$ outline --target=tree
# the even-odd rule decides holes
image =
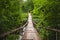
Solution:
[[[21,15],[20,10],[20,0],[0,0],[0,34],[5,33],[14,29],[17,28],[18,25],[20,25],[21,19],[20,13]]]
[[[60,29],[60,26],[59,28],[60,24],[60,1],[58,0],[34,0],[33,3],[34,1],[34,5],[33,16],[38,16],[38,18],[33,18],[35,19],[39,19],[39,21],[37,23],[36,29],[37,29],[40,35],[43,39],[43,40],[55,40],[56,39],[55,35],[56,37],[56,32],[48,30],[47,32],[47,30],[43,28],[41,30],[41,27],[48,27],[53,28]],[[59,37],[58,35],[58,40],[60,40]],[[59,24],[59,27],[58,25]],[[58,27],[57,28],[57,26],[58,26]],[[59,33],[58,34],[59,36]],[[47,39],[47,38],[48,38],[49,39]]]

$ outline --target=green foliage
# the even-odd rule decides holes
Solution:
[[[60,27],[60,1],[58,0],[36,0],[32,2],[34,2],[34,4],[33,17],[33,20],[37,23],[36,28],[43,40],[54,40],[56,39],[55,35],[56,37],[56,32],[48,30],[48,31],[45,29],[40,27],[48,27],[53,28],[60,29],[59,25]],[[36,19],[40,21],[35,21],[34,19]],[[58,35],[58,40],[60,40],[59,37]],[[38,19],[37,17],[38,15]],[[59,36],[59,33],[58,34]],[[48,35],[47,36],[47,34],[48,34]],[[49,39],[47,39],[47,38],[48,38]]]
[[[32,0],[27,0],[26,2],[22,1],[22,11],[24,12],[28,12],[29,10],[33,10],[34,7],[33,2]]]
[[[0,0],[0,34],[5,33],[17,28],[17,26],[21,24],[21,17],[20,13],[21,15],[20,10],[20,0]],[[12,38],[11,40],[13,40]],[[10,35],[10,37],[11,37],[11,36]]]
[[[13,34],[9,35],[4,39],[2,40],[16,40],[20,37],[18,36],[20,35]]]
[[[15,1],[17,0],[0,0],[0,5],[1,3],[0,10],[0,26],[2,31],[1,32],[1,33],[4,32],[8,31],[7,30],[8,27],[8,30],[13,28],[14,26],[18,26],[16,25],[20,24],[20,5],[19,7],[20,3],[19,5],[19,0]],[[3,30],[7,29],[6,30],[6,31]],[[18,20],[19,20],[19,21],[18,22]],[[15,27],[15,28],[16,28],[17,27]]]
[[[21,25],[25,24],[27,22],[28,14],[26,13],[22,13],[21,16],[21,20],[22,18],[21,22],[22,24]]]
[[[24,2],[21,0],[0,0],[0,34],[10,31],[16,28],[17,28],[18,25],[22,25],[22,24],[26,23],[27,19],[27,15],[28,16],[26,12],[28,12],[28,10],[33,10],[31,11],[33,16],[33,20],[37,23],[36,28],[38,32],[42,38],[44,40],[55,40],[56,39],[55,35],[56,37],[56,32],[50,30],[46,30],[46,29],[40,27],[48,27],[53,28],[60,29],[60,0],[28,0],[25,2]],[[15,38],[19,37],[17,36],[19,35],[15,35],[20,31],[18,31],[13,35],[9,35],[6,37],[7,38],[3,40],[17,40]],[[60,33],[57,32],[58,34],[57,38],[58,37],[57,39],[60,40],[59,36],[60,38]],[[25,13],[24,14],[24,12],[25,12]]]

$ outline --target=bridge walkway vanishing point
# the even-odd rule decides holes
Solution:
[[[9,35],[14,34],[14,32],[18,32],[17,31],[22,29],[22,31],[24,27],[24,30],[22,34],[21,32],[22,36],[23,37],[19,37],[19,40],[22,40],[20,39],[25,40],[42,40],[41,37],[39,37],[38,33],[34,27],[35,24],[36,26],[36,23],[32,21],[32,17],[30,12],[28,15],[29,15],[28,18],[28,22],[27,22],[22,26],[18,28],[12,30],[8,32],[0,34],[0,39],[2,39],[2,40],[8,36]],[[53,28],[46,27],[48,28],[44,27],[40,27],[42,28],[56,32],[56,37],[55,35],[56,39],[57,40],[58,40],[58,31],[60,34],[60,30]],[[34,24],[34,25],[33,26],[33,24]],[[58,26],[59,26],[59,25],[58,24]]]
[[[27,14],[29,15],[28,18],[28,22],[27,22],[22,26],[18,28],[12,30],[8,32],[0,34],[0,39],[2,39],[2,40],[8,36],[9,35],[14,34],[14,32],[18,32],[17,31],[22,29],[22,31],[24,27],[25,30],[23,32],[22,34],[21,32],[22,36],[23,37],[19,37],[19,40],[22,40],[20,39],[25,40],[42,40],[41,37],[39,37],[38,33],[34,27],[33,24],[36,25],[36,23],[34,22],[32,22],[32,18],[31,13]],[[58,40],[58,31],[60,34],[60,30],[56,29],[57,28],[53,28],[47,27],[48,28],[44,27],[40,27],[42,28],[56,32],[56,37],[55,35],[56,39],[57,40]],[[60,25],[59,23],[58,27]],[[26,25],[27,25],[27,26],[26,27]]]
[[[22,40],[41,40],[41,38],[39,36],[37,31],[36,30],[33,25],[31,13],[28,13],[28,23],[24,32],[24,34],[22,38]]]

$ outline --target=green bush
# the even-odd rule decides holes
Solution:
[[[21,23],[21,17],[20,13],[21,15],[20,10],[20,0],[0,0],[0,34],[5,33],[17,28],[19,24],[20,26]],[[13,39],[12,38],[12,40],[13,40]]]
[[[56,32],[44,29],[45,28],[40,28],[43,27],[48,27],[53,28],[60,29],[60,1],[58,0],[36,0],[32,2],[34,2],[34,4],[33,17],[33,19],[36,19],[38,20],[39,18],[39,21],[36,22],[35,20],[36,24],[37,22],[36,28],[43,40],[54,40],[56,39],[55,35],[56,37]],[[34,18],[34,16],[40,16],[37,18],[36,17]],[[58,35],[58,40],[60,40],[59,37]],[[59,33],[58,34],[59,36]],[[47,39],[47,38],[48,38],[49,39]]]

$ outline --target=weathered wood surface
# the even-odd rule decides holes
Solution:
[[[25,30],[22,40],[41,40],[39,36],[37,31],[36,30],[33,25],[31,13],[28,13],[29,17],[28,15],[28,24]]]

